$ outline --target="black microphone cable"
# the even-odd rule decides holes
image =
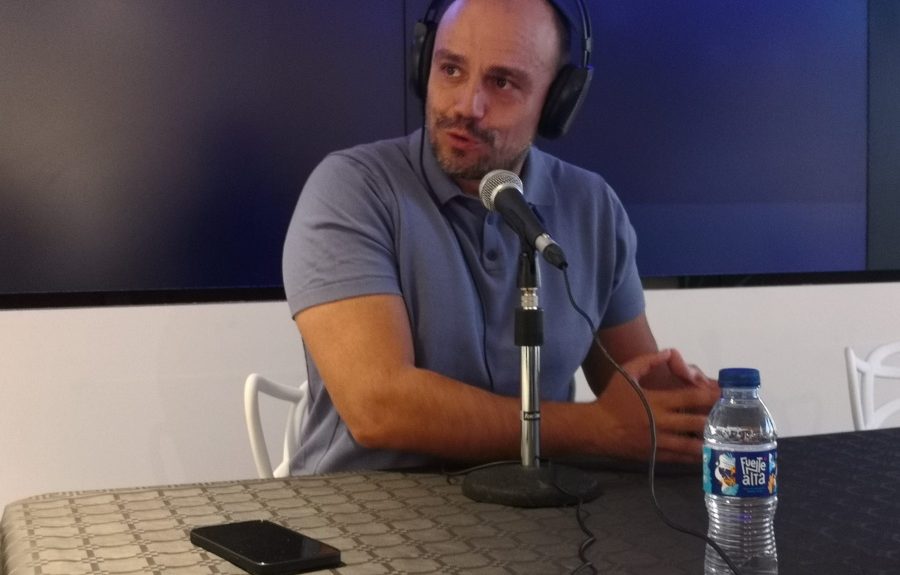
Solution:
[[[592,573],[597,574],[596,568],[587,556],[587,549],[596,542],[596,537],[587,525],[587,520],[591,514],[584,507],[584,501],[582,497],[567,490],[557,482],[555,478],[551,478],[553,487],[565,495],[571,498],[574,503],[576,522],[585,537],[579,545],[578,554],[581,563],[571,571],[569,575],[577,575],[587,568]],[[442,473],[449,484],[456,484],[454,480],[477,470],[499,466],[510,465],[521,465],[521,460],[498,460],[469,467],[459,470],[449,471],[443,468]],[[540,458],[541,463],[546,463],[551,470],[553,466],[552,460]]]
[[[423,111],[423,123],[420,134],[418,161],[427,192],[438,210],[447,223],[454,237],[473,287],[478,297],[482,321],[482,358],[491,392],[495,390],[495,383],[488,356],[487,345],[487,311],[484,298],[469,262],[462,242],[455,226],[444,205],[442,205],[429,179],[424,163],[425,133],[427,129],[427,122]]]
[[[739,570],[724,550],[706,534],[677,524],[666,515],[659,504],[655,490],[655,471],[658,439],[655,418],[651,407],[639,384],[633,378],[609,353],[599,340],[596,330],[590,318],[574,299],[566,266],[562,270],[569,300],[573,308],[588,324],[593,341],[618,373],[622,375],[635,392],[640,400],[647,415],[650,431],[651,449],[650,449],[648,478],[651,499],[654,509],[663,522],[669,527],[680,532],[703,540],[718,553],[735,575],[740,575]]]
[[[658,441],[655,418],[651,407],[639,384],[633,378],[609,353],[599,340],[594,324],[588,315],[575,301],[568,273],[568,265],[564,264],[561,268],[569,301],[574,310],[586,321],[592,335],[592,343],[596,345],[617,372],[622,375],[636,393],[647,415],[649,425],[651,445],[648,469],[648,478],[651,500],[655,511],[667,527],[702,540],[715,550],[735,575],[740,575],[740,571],[724,550],[706,534],[677,524],[666,515],[659,504],[655,489],[655,472]],[[586,551],[597,539],[587,526],[585,516],[587,512],[584,508],[582,498],[567,492],[554,481],[554,487],[575,500],[576,518],[580,528],[586,537],[579,547],[579,557],[583,563],[570,572],[574,575],[586,569],[593,573],[598,572],[586,555]],[[478,469],[500,465],[516,464],[521,462],[513,461],[496,461],[454,472],[444,472],[450,482],[451,478],[465,475]],[[420,154],[420,166],[425,170]]]
[[[579,527],[585,537],[579,546],[578,551],[578,556],[582,563],[574,568],[569,575],[576,575],[586,570],[593,574],[597,574],[597,570],[593,563],[587,556],[587,551],[597,540],[595,535],[587,525],[587,520],[590,516],[589,512],[584,506],[584,500],[580,495],[570,492],[561,486],[555,481],[553,481],[553,487],[576,501],[575,508],[575,516]],[[552,461],[547,460],[548,465],[552,468]]]
[[[428,192],[435,204],[447,220],[462,254],[462,258],[465,264],[481,305],[482,317],[482,350],[484,363],[491,390],[494,391],[494,381],[487,355],[486,343],[487,339],[487,312],[485,308],[485,303],[465,255],[460,238],[454,226],[445,213],[428,177],[424,164],[424,154],[426,123],[423,109],[423,124],[420,135],[418,162]],[[584,569],[589,568],[591,573],[597,573],[596,569],[586,556],[587,549],[597,540],[586,524],[587,511],[584,507],[582,498],[568,492],[554,481],[553,486],[561,492],[575,500],[576,518],[579,527],[586,537],[579,546],[578,555],[582,563],[572,571],[570,575],[576,575]],[[489,467],[502,465],[521,464],[519,460],[503,460],[483,464],[457,471],[442,471],[447,481],[451,482],[457,477],[464,476],[473,471]]]
[[[568,298],[573,308],[588,324],[593,341],[619,374],[623,376],[638,396],[647,415],[649,424],[651,445],[648,470],[648,476],[651,499],[654,509],[663,522],[672,529],[703,540],[719,554],[735,575],[741,574],[725,551],[706,534],[678,525],[666,516],[658,501],[655,490],[655,474],[657,447],[657,434],[654,414],[640,386],[609,353],[599,340],[592,320],[574,299],[568,274],[568,265],[564,262],[560,267],[563,273]],[[586,524],[582,499],[566,491],[554,481],[554,487],[575,500],[577,521],[586,538],[579,547],[579,557],[583,563],[571,571],[573,575],[585,569],[589,569],[595,573],[596,569],[586,557],[586,550],[597,540]],[[425,125],[424,121],[420,137],[419,166],[425,178],[426,187],[440,208],[424,168]],[[496,461],[455,472],[445,473],[449,482],[451,477],[465,475],[477,469],[499,465],[513,464],[517,461]],[[487,359],[487,351],[483,347],[484,359],[493,390],[493,379]],[[483,299],[476,283],[476,290],[481,301],[483,317],[487,318]],[[486,319],[483,326],[486,331]],[[456,231],[451,224],[455,236]],[[486,332],[482,335],[486,339]]]

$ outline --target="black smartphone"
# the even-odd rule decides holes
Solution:
[[[288,575],[341,565],[340,550],[307,536],[264,519],[239,522],[198,527],[191,530],[189,539],[192,543],[217,555],[254,575]]]

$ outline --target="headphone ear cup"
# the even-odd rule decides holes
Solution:
[[[538,129],[539,136],[549,139],[558,138],[566,133],[580,108],[588,91],[593,73],[593,67],[578,67],[571,65],[567,65],[560,70],[550,87],[542,111]]]
[[[410,83],[416,95],[424,101],[426,96],[436,30],[436,23],[420,21],[415,24],[413,35],[413,43],[410,58]]]

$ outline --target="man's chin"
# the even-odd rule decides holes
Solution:
[[[449,158],[439,155],[438,162],[442,170],[451,178],[457,180],[473,180],[478,181],[490,170],[485,167],[483,162],[477,161],[473,162],[458,161],[462,158]]]

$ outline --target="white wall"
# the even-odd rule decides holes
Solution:
[[[761,395],[768,406],[782,436],[801,435],[850,430],[852,426],[843,347],[850,346],[863,355],[881,343],[900,339],[900,283],[815,286],[648,291],[648,313],[660,346],[680,348],[686,357],[712,376],[721,367],[756,367],[760,369],[762,380]]]
[[[51,491],[162,484],[253,477],[255,472],[243,421],[242,384],[249,372],[258,371],[283,382],[297,382],[306,375],[298,336],[285,302],[91,308],[0,312],[0,506],[20,497]]]
[[[297,382],[305,376],[299,339],[284,302],[4,311],[0,315],[0,507],[18,498],[53,491],[235,479],[255,476],[242,416],[242,385],[247,374],[255,370],[282,382]],[[709,374],[729,365],[759,367],[763,378],[763,395],[783,436],[849,430],[851,425],[842,350],[846,344],[865,352],[881,342],[900,338],[900,283],[793,287],[677,290],[655,290],[647,292],[649,317],[661,347],[677,347]],[[272,437],[280,434],[280,414],[267,429]]]

